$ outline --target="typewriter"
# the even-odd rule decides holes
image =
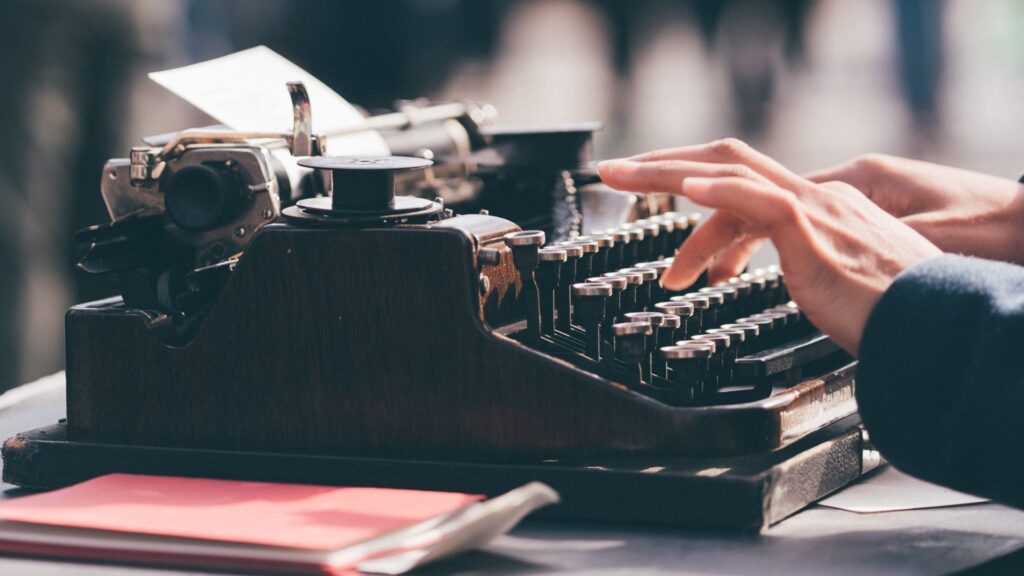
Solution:
[[[49,489],[110,472],[162,474],[500,493],[530,480],[544,481],[562,493],[563,502],[545,513],[560,518],[654,523],[691,528],[759,530],[855,479],[881,462],[860,426],[854,399],[855,362],[810,324],[787,294],[784,272],[774,267],[749,271],[718,285],[667,291],[657,281],[700,218],[674,210],[671,197],[643,197],[604,188],[589,165],[594,124],[525,129],[500,127],[487,106],[409,104],[400,112],[366,119],[391,144],[393,155],[332,157],[309,128],[309,104],[301,85],[290,85],[296,120],[291,134],[247,134],[207,128],[156,138],[104,167],[101,187],[112,221],[79,232],[82,270],[110,279],[119,296],[75,306],[67,312],[67,419],[5,441],[4,480],[31,489]]]

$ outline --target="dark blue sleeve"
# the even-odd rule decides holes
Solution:
[[[1024,267],[960,256],[945,255],[927,261],[903,272],[881,298],[869,318],[861,343],[857,387],[857,397],[862,417],[874,443],[893,464],[913,475],[963,491],[988,497],[1019,507],[1024,507]]]

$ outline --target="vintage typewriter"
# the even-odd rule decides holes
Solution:
[[[291,134],[246,134],[208,128],[157,138],[104,168],[101,189],[113,221],[79,232],[82,269],[112,280],[120,296],[76,306],[67,313],[67,418],[52,426],[22,433],[4,443],[4,480],[31,489],[48,489],[114,471],[450,490],[497,494],[529,480],[542,480],[561,492],[564,501],[546,513],[556,517],[656,523],[702,528],[761,529],[853,480],[879,463],[854,413],[854,362],[809,323],[787,296],[783,270],[753,270],[721,284],[668,292],[657,281],[699,219],[673,210],[671,197],[642,197],[603,188],[588,163],[595,124],[524,130],[498,127],[488,106],[406,104],[400,112],[367,119],[391,145],[394,156],[336,157],[325,155],[322,136],[310,134],[309,107],[302,85],[290,85],[296,124]]]

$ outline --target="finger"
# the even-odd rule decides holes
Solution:
[[[779,184],[793,184],[803,179],[769,157],[759,152],[740,140],[733,138],[727,138],[706,144],[654,151],[634,156],[629,159],[638,162],[652,162],[668,160],[680,160],[724,164],[744,164],[769,179]]]
[[[690,178],[684,181],[683,192],[691,200],[700,205],[724,211],[732,215],[740,222],[739,230],[755,230],[771,239],[780,252],[795,256],[806,252],[810,236],[808,220],[796,198],[792,193],[772,185],[739,178],[724,178],[710,179]],[[685,243],[680,252],[687,250]]]
[[[759,237],[746,237],[723,251],[715,260],[709,269],[708,282],[713,285],[738,275],[745,269],[752,256],[763,244],[766,239]]]
[[[645,162],[637,162],[629,160],[608,160],[598,164],[598,172],[605,184],[617,189],[645,193],[656,192],[681,193],[681,182],[688,177],[744,177],[766,182],[765,178],[750,168],[741,164],[715,164],[700,162],[673,160]]]
[[[676,291],[682,290],[694,283],[700,275],[713,261],[718,254],[743,239],[745,234],[742,220],[726,211],[713,213],[704,224],[695,229],[676,254],[670,268],[663,276],[661,282],[664,287]]]

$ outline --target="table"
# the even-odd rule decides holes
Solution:
[[[886,575],[941,574],[958,571],[1024,548],[1024,512],[996,504],[986,504],[862,515],[819,506],[811,507],[755,536],[723,533],[694,533],[630,526],[527,522],[483,550],[416,572],[420,574],[506,574],[523,575],[552,573],[622,575],[650,574],[787,575],[870,574]],[[57,374],[0,396],[0,437],[7,438],[18,432],[53,423],[63,417],[65,408],[63,374]],[[159,576],[175,573],[160,569],[84,564],[8,557],[0,559],[0,574],[39,575],[117,575],[136,574]],[[4,484],[0,498],[17,497],[19,490]],[[1024,567],[1024,555],[1018,552],[1010,558]]]

